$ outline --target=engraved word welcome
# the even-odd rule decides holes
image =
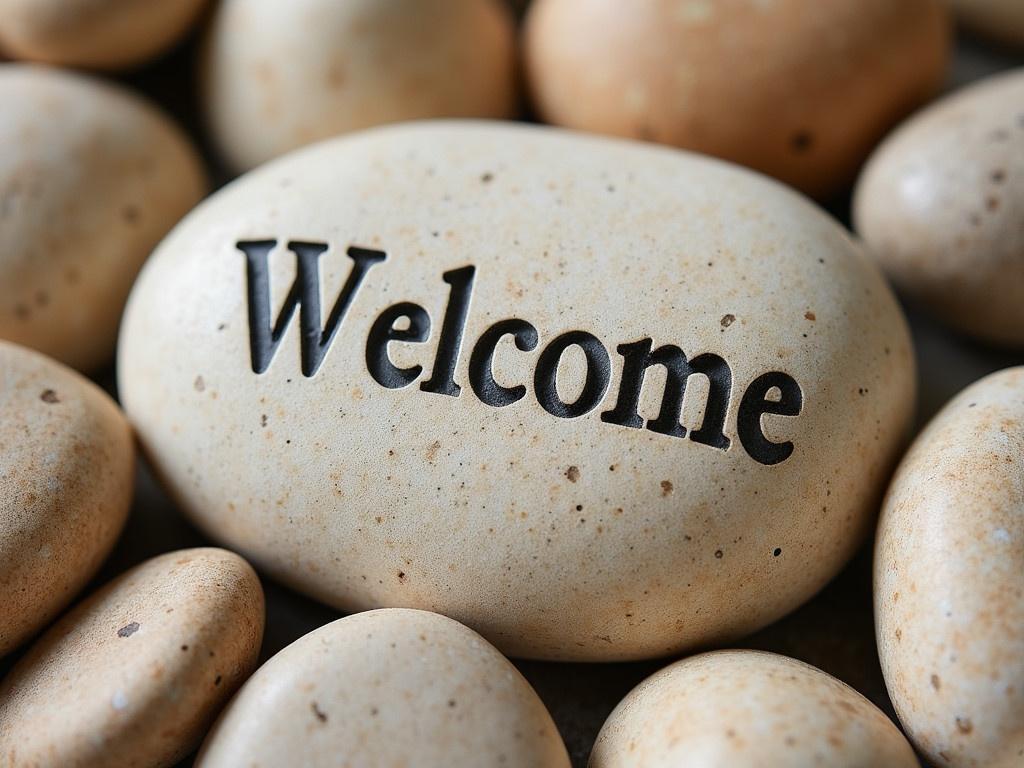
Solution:
[[[731,398],[732,371],[725,359],[709,352],[689,360],[681,348],[670,344],[654,348],[651,337],[617,345],[616,350],[624,362],[614,407],[601,413],[601,421],[624,428],[642,429],[726,451],[732,443],[724,431]],[[319,260],[329,245],[317,242],[291,241],[286,245],[296,258],[296,276],[277,318],[272,318],[268,261],[277,239],[238,241],[237,248],[246,256],[249,330],[252,367],[256,375],[266,372],[296,311],[299,315],[302,375],[315,376],[355,296],[371,269],[387,259],[386,252],[353,246],[346,250],[354,265],[324,324],[322,320]],[[604,344],[591,332],[575,329],[548,340],[537,360],[531,388],[538,403],[549,415],[563,419],[583,417],[602,402],[611,383],[612,361]],[[804,394],[792,376],[773,370],[755,378],[744,391],[739,403],[736,432],[743,449],[753,460],[766,465],[779,464],[794,452],[793,442],[771,442],[763,432],[762,415],[799,416]],[[365,364],[372,378],[383,387],[397,389],[410,386],[423,374],[423,366],[397,367],[389,355],[390,342],[423,343],[429,338],[432,322],[424,307],[407,301],[384,308],[372,325],[366,341]],[[459,398],[463,388],[454,380],[464,339],[476,268],[470,265],[443,273],[442,280],[449,285],[449,295],[430,376],[419,384],[423,392]],[[520,352],[533,352],[541,342],[538,330],[526,319],[510,318],[494,323],[475,340],[469,358],[467,379],[476,397],[490,407],[507,407],[527,397],[527,385],[504,386],[494,379],[493,362],[499,340],[509,335]],[[586,362],[585,386],[573,402],[562,401],[555,383],[564,353],[573,345],[583,351]],[[698,373],[710,382],[701,427],[688,432],[680,420],[687,380]],[[667,371],[658,417],[646,420],[637,412],[646,371],[657,364]]]

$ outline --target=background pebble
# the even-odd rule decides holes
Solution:
[[[126,89],[94,78],[34,65],[0,62],[0,178],[0,337],[38,350],[76,368],[89,371],[110,361],[125,300],[141,265],[161,237],[206,194],[206,182],[201,163],[189,141],[161,111]]]
[[[9,768],[161,768],[172,765],[198,743],[221,707],[254,669],[263,631],[264,602],[259,580],[249,565],[237,555],[223,550],[204,548],[165,553],[117,577],[74,608],[37,641],[0,685],[0,752]]]
[[[88,582],[112,548],[130,511],[134,466],[134,448],[131,430],[117,404],[96,386],[73,371],[34,352],[0,340],[0,657],[11,651],[52,620]]]

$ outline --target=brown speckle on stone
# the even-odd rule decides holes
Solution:
[[[117,633],[118,637],[125,638],[129,637],[139,630],[140,626],[139,622],[131,622],[118,630]]]
[[[816,314],[811,311],[807,311],[804,315],[805,319],[812,322],[816,321]]]
[[[792,150],[796,153],[802,154],[810,150],[813,145],[813,136],[808,130],[799,130],[792,135],[790,139],[790,145]]]
[[[732,325],[735,320],[735,315],[730,313],[723,316],[721,319],[720,323],[723,329],[728,327]]]
[[[122,217],[127,224],[134,225],[139,221],[140,215],[139,209],[135,205],[129,204],[122,208]]]
[[[573,465],[569,466],[565,473],[566,478],[572,483],[576,483],[580,476],[580,472],[577,466]]]
[[[719,549],[715,551],[714,555],[716,559],[722,559],[724,555],[723,551]]]
[[[436,460],[438,452],[441,446],[440,441],[435,440],[428,448],[426,453],[426,457],[427,461],[432,462]]]
[[[941,681],[938,675],[932,674],[930,677],[930,682],[933,688],[937,691],[941,689]]]
[[[963,717],[956,717],[956,724],[957,730],[962,734],[967,735],[973,732],[973,723],[969,718]]]
[[[47,389],[42,392],[39,399],[48,404],[54,404],[60,402],[59,398],[56,392],[52,389]]]
[[[322,723],[326,723],[328,719],[327,715],[324,711],[320,709],[317,702],[313,701],[315,702],[311,702],[311,709],[314,715],[318,721]]]
[[[201,392],[205,391],[205,382],[202,376],[200,375],[195,378],[193,385],[196,392]]]
[[[662,480],[660,484],[662,497],[666,497],[673,493],[674,487],[671,481],[667,480]]]

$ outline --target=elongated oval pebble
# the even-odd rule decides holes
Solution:
[[[121,311],[137,272],[157,242],[205,194],[205,176],[197,156],[183,134],[160,111],[120,87],[80,75],[32,65],[0,63],[0,173],[0,338],[34,348],[79,369],[94,369],[112,358]]]
[[[950,13],[944,0],[831,0],[817,3],[806,0],[648,0],[634,4],[602,0],[534,0],[527,15],[523,43],[525,70],[534,105],[541,119],[567,127],[675,145],[748,165],[818,197],[833,195],[852,180],[867,155],[889,127],[936,92],[943,81],[949,53]]]
[[[416,607],[443,612],[469,625],[510,654],[569,659],[638,658],[747,633],[792,609],[824,585],[864,538],[915,401],[912,354],[904,319],[878,270],[836,223],[783,186],[717,161],[665,149],[533,127],[443,122],[380,129],[299,152],[239,180],[188,217],[151,259],[129,303],[119,355],[120,392],[145,446],[183,508],[210,534],[252,555],[268,572],[339,608]]]
[[[14,57],[64,66],[103,69],[122,69],[137,65],[164,51],[178,40],[197,18],[206,0],[160,0],[156,2],[140,2],[136,0],[0,0],[0,50]]]
[[[612,712],[599,734],[589,762],[590,768],[678,768],[718,768],[723,765],[738,768],[918,768],[918,762],[910,745],[897,728],[878,708],[846,684],[811,666],[789,658],[765,652],[737,650],[702,654],[673,664],[640,683]]]
[[[854,207],[855,226],[898,288],[953,326],[985,341],[1024,347],[1024,197],[1024,69],[993,76],[954,93],[911,118],[880,146],[866,167],[857,186]]]
[[[255,667],[264,625],[263,593],[257,575],[243,559],[222,549],[204,548],[173,552],[151,559],[110,582],[70,611],[29,650],[0,685],[0,754],[10,761],[9,768],[160,768],[169,767],[195,747],[221,707]]]
[[[213,14],[206,38],[201,71],[203,105],[214,140],[229,166],[244,171],[286,152],[329,137],[387,123],[434,117],[511,118],[516,106],[515,22],[502,0],[294,0],[222,0]]]
[[[361,613],[333,622],[297,640],[266,663],[240,691],[209,736],[197,761],[197,768],[224,768],[241,765],[286,765],[300,756],[302,765],[313,768],[338,766],[340,757],[349,765],[371,768],[409,765],[421,768],[467,768],[490,765],[512,768],[570,768],[566,749],[547,710],[519,672],[480,636],[451,619],[433,613],[402,609],[386,609]]]
[[[128,516],[133,487],[134,451],[131,429],[117,405],[95,385],[68,368],[33,351],[0,340],[0,656],[12,650],[53,619],[89,581],[112,548]]]
[[[920,751],[939,768],[1017,768],[1024,764],[1024,439],[1024,366],[992,374],[959,393],[932,421],[914,443],[894,477],[882,510],[875,550],[875,608],[878,645],[887,687],[903,726]]]

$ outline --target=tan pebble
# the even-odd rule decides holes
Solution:
[[[614,710],[599,733],[588,768],[679,768],[718,768],[725,765],[734,768],[918,768],[914,752],[899,730],[879,709],[849,686],[811,666],[786,657],[759,651],[736,650],[708,653],[679,661],[643,681]]]
[[[120,314],[132,283],[146,256],[177,220],[199,201],[205,190],[204,174],[196,153],[178,129],[157,109],[119,87],[88,77],[32,65],[0,63],[0,165],[0,338],[37,349],[78,369],[91,370],[109,361],[113,353]]]
[[[218,4],[207,33],[202,68],[203,104],[216,143],[230,166],[244,171],[279,155],[318,140],[380,124],[433,117],[508,118],[516,105],[514,27],[511,15],[500,0],[294,0],[226,0]]]
[[[196,746],[222,706],[256,666],[264,625],[264,597],[257,575],[243,559],[225,550],[207,548],[176,551],[151,559],[116,578],[74,608],[32,646],[0,686],[0,752],[8,768],[165,768],[174,764]]]
[[[766,173],[815,196],[828,196],[848,184],[885,129],[936,92],[944,78],[949,48],[949,15],[943,0],[831,0],[822,3],[803,0],[647,0],[633,4],[602,0],[538,0],[531,5],[524,32],[524,59],[531,96],[542,120],[568,127],[674,145],[727,159]]]
[[[492,765],[510,768],[569,768],[569,759],[559,733],[545,707],[520,673],[480,636],[456,622],[436,614],[406,609],[387,609],[358,614],[333,622],[303,637],[270,659],[239,692],[205,742],[196,768],[225,768],[242,765],[288,766],[299,757],[306,768],[334,768],[342,758],[346,764],[366,768],[413,766],[420,768],[473,768]]]
[[[113,70],[135,66],[161,53],[179,40],[194,22],[205,4],[205,0],[0,0],[0,48],[12,57],[65,66]]]
[[[0,656],[12,650],[53,619],[89,581],[111,549],[128,516],[133,487],[134,451],[131,429],[117,405],[96,386],[73,371],[33,351],[0,340]]]
[[[819,590],[863,540],[914,409],[913,355],[904,319],[878,268],[836,222],[781,184],[714,160],[663,148],[534,127],[452,121],[391,127],[328,142],[270,164],[225,189],[183,222],[146,265],[126,313],[119,355],[120,393],[148,453],[189,515],[211,535],[253,555],[261,568],[344,611],[400,606],[438,610],[469,625],[509,654],[562,659],[623,659],[658,655],[742,635],[775,620]],[[724,330],[720,319],[730,311],[738,319]],[[304,286],[291,287],[301,263]]]
[[[957,329],[989,342],[1024,347],[1024,184],[1024,68],[990,77],[954,93],[912,117],[887,139],[873,155],[857,185],[854,208],[855,226],[899,289]]]
[[[1024,366],[992,374],[959,393],[926,427],[907,454],[894,477],[883,507],[875,549],[875,606],[878,647],[888,690],[903,726],[920,751],[936,765],[963,768],[1018,768],[1024,764],[1024,411]]]

